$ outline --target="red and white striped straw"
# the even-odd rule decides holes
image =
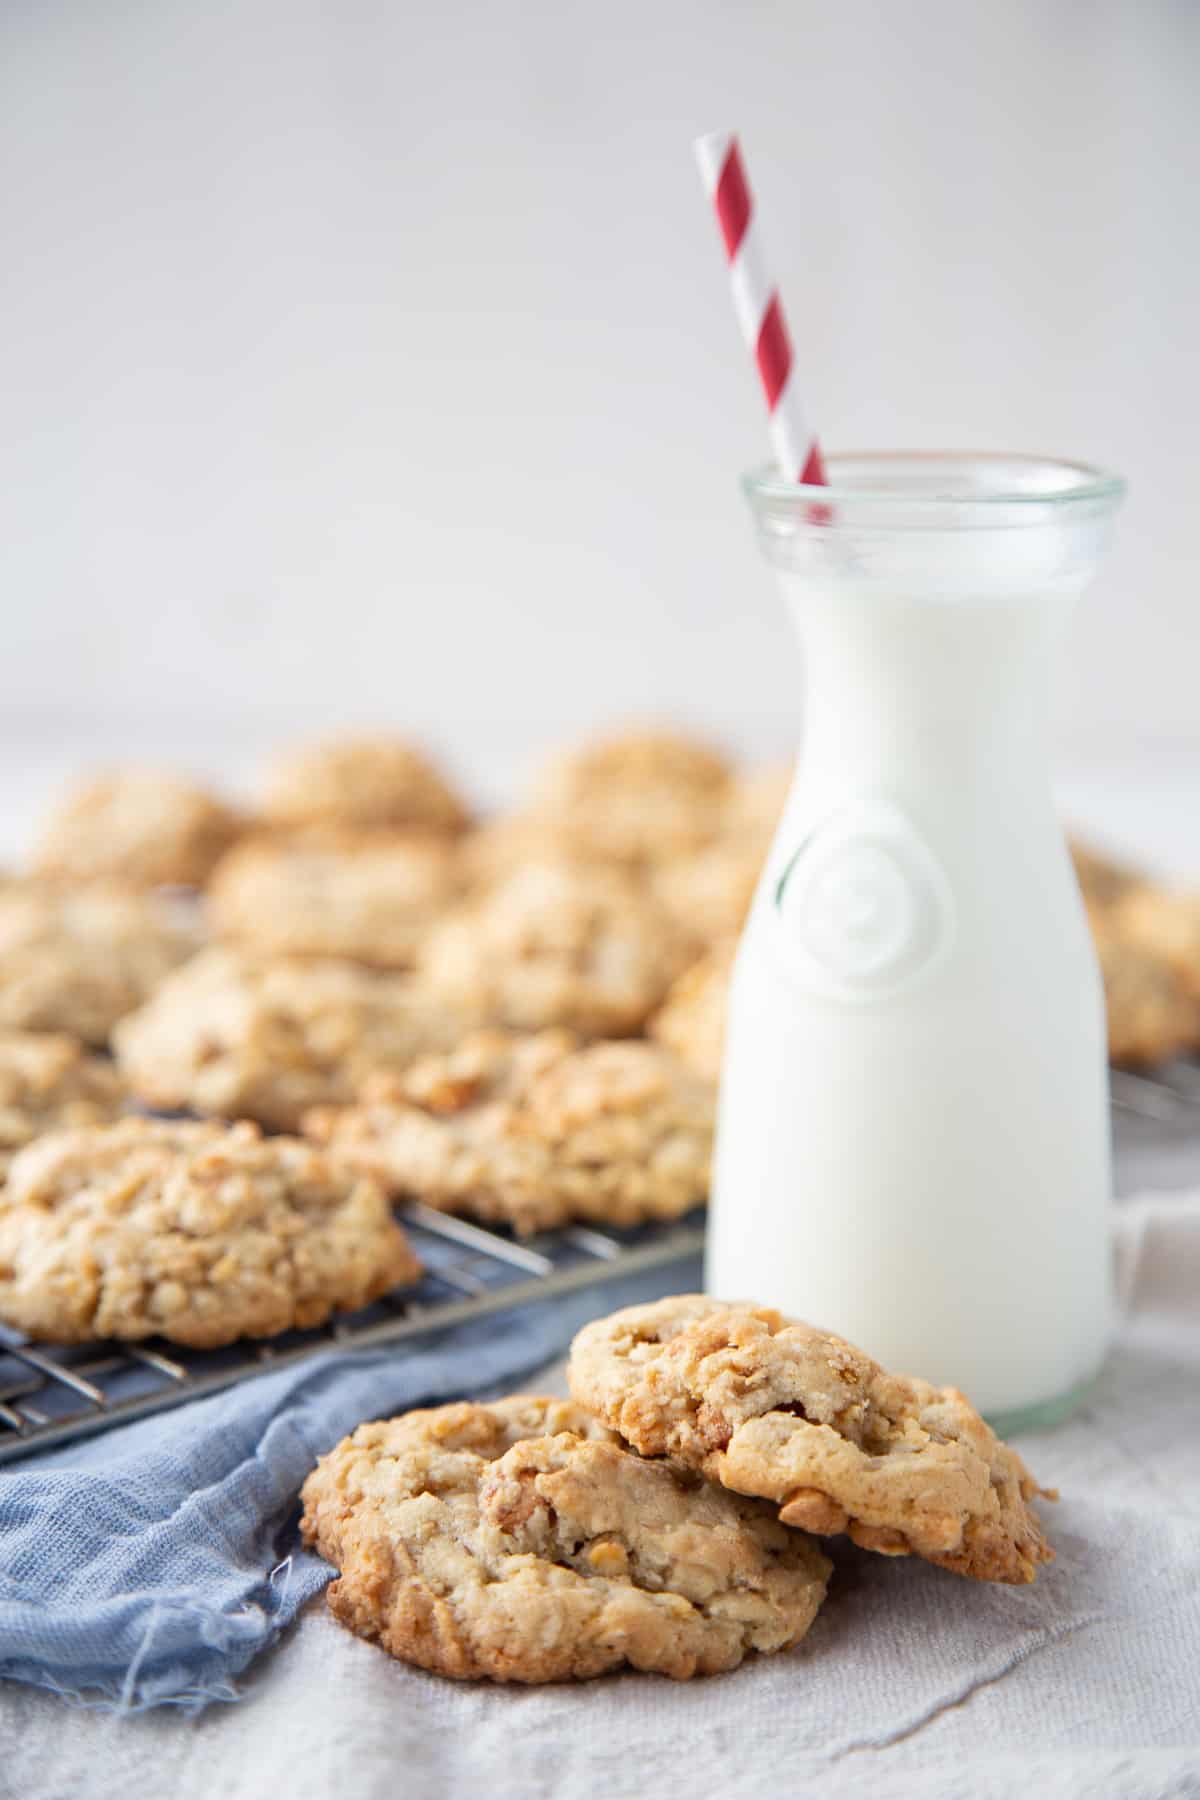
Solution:
[[[696,157],[714,209],[727,254],[734,305],[745,341],[756,362],[768,408],[771,440],[779,466],[788,478],[805,484],[828,484],[820,445],[807,420],[794,374],[792,345],[777,286],[770,277],[755,216],[754,204],[736,134],[721,131],[695,139]]]

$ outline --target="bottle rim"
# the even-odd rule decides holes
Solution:
[[[773,464],[761,465],[744,474],[742,486],[755,510],[781,520],[789,515],[796,524],[837,525],[842,514],[863,525],[897,520],[944,525],[1044,523],[1049,513],[1112,511],[1126,494],[1126,483],[1118,475],[1086,462],[1030,454],[987,451],[885,451],[840,452],[825,457],[829,485],[790,482]]]

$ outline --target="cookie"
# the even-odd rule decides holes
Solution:
[[[736,1498],[681,1471],[632,1456],[577,1408],[557,1400],[517,1397],[487,1405],[457,1404],[362,1426],[321,1460],[303,1487],[302,1537],[341,1572],[328,1591],[328,1606],[341,1624],[402,1660],[449,1677],[525,1683],[588,1679],[625,1666],[681,1679],[735,1668],[749,1654],[786,1650],[806,1634],[823,1599],[831,1565],[803,1535],[781,1527],[761,1504]]]
[[[203,788],[180,777],[156,771],[128,770],[101,775],[72,789],[51,813],[32,861],[38,876],[76,881],[100,880],[142,889],[162,885],[203,886],[215,864],[244,828],[238,814]]]
[[[262,806],[263,817],[272,825],[288,828],[314,825],[366,829],[421,829],[454,834],[468,823],[468,807],[426,755],[405,740],[379,736],[334,740],[301,747],[277,759],[268,774]]]
[[[853,1345],[774,1311],[691,1295],[625,1309],[585,1327],[572,1344],[569,1377],[572,1394],[645,1456],[668,1456],[737,1492],[764,1497],[778,1506],[780,1521],[824,1535],[846,1532],[864,1548],[894,1555],[913,1553],[950,1570],[982,1580],[1025,1584],[1052,1555],[1030,1501],[1041,1491],[1015,1452],[999,1440],[959,1391],[888,1373]]]
[[[523,1031],[559,1026],[598,1038],[636,1034],[661,1002],[670,983],[689,958],[690,947],[666,915],[633,880],[614,870],[549,859],[523,866],[490,889],[461,903],[425,940],[418,967],[436,990],[488,1023]]]
[[[378,1185],[338,1170],[309,1144],[286,1138],[263,1139],[253,1126],[129,1119],[116,1124],[56,1132],[33,1143],[14,1159],[0,1202],[0,1318],[35,1338],[61,1343],[106,1338],[137,1340],[156,1334],[187,1346],[207,1348],[322,1323],[336,1310],[358,1310],[389,1289],[415,1281],[420,1268]]]
[[[1110,916],[1111,930],[1117,938],[1165,964],[1174,974],[1180,986],[1193,1000],[1200,1001],[1200,893],[1159,888],[1146,882],[1128,888],[1114,907]]]
[[[114,1121],[125,1107],[125,1084],[110,1060],[89,1054],[80,1041],[64,1034],[0,1031],[0,1181],[4,1178],[14,1155],[32,1140],[50,1130]]]
[[[104,1045],[117,1021],[141,1005],[178,964],[194,954],[200,942],[194,923],[155,896],[96,887],[65,890],[34,882],[14,882],[0,888],[0,1028],[68,1033],[90,1044]]]
[[[715,1102],[713,1088],[662,1047],[640,1042],[609,1042],[578,1048],[568,1034],[552,1032],[523,1036],[487,1031],[471,1035],[450,1055],[425,1057],[400,1076],[376,1078],[366,1085],[358,1107],[316,1110],[305,1117],[305,1130],[345,1162],[382,1180],[392,1193],[418,1198],[435,1207],[511,1224],[524,1234],[576,1219],[621,1226],[680,1216],[707,1198]]]
[[[1093,848],[1071,837],[1068,845],[1078,881],[1089,907],[1109,905],[1140,884],[1142,877],[1134,867]]]
[[[720,831],[711,841],[688,853],[659,860],[647,869],[653,892],[684,932],[705,945],[738,935],[748,915],[791,782],[791,769],[770,764],[732,782],[722,811]]]
[[[344,837],[325,842],[255,840],[235,849],[219,864],[208,895],[209,914],[216,933],[268,954],[293,954],[345,958],[383,967],[410,967],[424,935],[457,893],[458,881],[455,853],[448,839],[429,834]]]
[[[167,979],[148,1005],[123,1020],[113,1037],[119,1064],[133,1091],[150,1106],[235,1118],[246,1117],[280,1130],[294,1129],[309,1106],[352,1101],[363,1081],[375,1068],[402,1066],[431,1049],[447,1047],[460,1039],[468,1022],[408,976],[371,972],[349,962],[262,957],[230,948],[213,948]]]
[[[795,761],[781,761],[758,765],[737,776],[728,798],[723,829],[727,833],[754,834],[767,849],[779,823],[795,778]]]
[[[726,937],[682,974],[669,990],[663,1006],[650,1022],[649,1030],[651,1037],[673,1050],[684,1062],[715,1083],[720,1075],[727,1016],[728,991],[738,940]]]
[[[1125,918],[1125,901],[1116,907],[1089,908],[1089,916],[1104,985],[1109,1059],[1115,1064],[1151,1067],[1200,1044],[1200,1002],[1188,989],[1176,966],[1166,956],[1163,936],[1139,938],[1140,921],[1131,929]]]
[[[581,854],[635,865],[648,864],[697,849],[719,835],[733,783],[732,767],[724,756],[705,743],[679,733],[651,730],[633,730],[589,744],[557,757],[537,780],[530,809],[554,828],[567,846]]]
[[[459,868],[464,887],[481,892],[493,887],[526,864],[567,859],[579,862],[588,860],[574,852],[553,823],[530,812],[507,812],[483,821],[460,839]]]

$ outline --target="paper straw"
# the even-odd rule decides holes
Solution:
[[[734,305],[745,342],[756,362],[768,408],[770,436],[778,465],[787,478],[806,484],[828,484],[820,445],[806,418],[794,373],[792,344],[778,290],[770,275],[755,214],[754,204],[736,133],[720,132],[697,137],[694,146],[702,177],[712,202],[727,255]]]

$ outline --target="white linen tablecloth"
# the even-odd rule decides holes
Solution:
[[[1038,1477],[1062,1489],[1060,1505],[1046,1508],[1058,1560],[1027,1590],[968,1583],[913,1559],[884,1560],[837,1541],[831,1594],[808,1639],[792,1654],[748,1664],[732,1675],[680,1685],[632,1674],[578,1686],[527,1690],[457,1685],[402,1666],[332,1625],[319,1602],[248,1680],[245,1700],[189,1720],[164,1712],[125,1718],[73,1712],[47,1694],[11,1685],[0,1690],[0,1794],[13,1800],[83,1800],[114,1795],[176,1800],[329,1800],[373,1800],[482,1793],[492,1800],[553,1796],[745,1797],[813,1791],[824,1796],[1096,1796],[1156,1800],[1200,1796],[1200,1195],[1171,1194],[1125,1202],[1118,1223],[1119,1282],[1124,1311],[1119,1340],[1093,1398],[1069,1423],[1020,1444]]]
[[[384,1799],[485,1794],[489,1800],[653,1795],[658,1800],[812,1792],[823,1796],[1086,1797],[1155,1800],[1200,1796],[1200,1195],[1172,1194],[1124,1202],[1118,1218],[1119,1281],[1124,1311],[1120,1337],[1092,1400],[1068,1424],[1021,1442],[1037,1476],[1063,1490],[1060,1505],[1046,1508],[1058,1558],[1031,1589],[995,1588],[962,1580],[912,1559],[887,1560],[835,1543],[836,1576],[808,1640],[792,1654],[749,1664],[730,1676],[680,1685],[632,1674],[578,1686],[527,1690],[457,1685],[402,1666],[332,1625],[320,1602],[248,1679],[245,1700],[189,1720],[165,1712],[124,1718],[74,1712],[44,1693],[10,1685],[0,1690],[0,1795],[18,1800],[163,1800]]]

